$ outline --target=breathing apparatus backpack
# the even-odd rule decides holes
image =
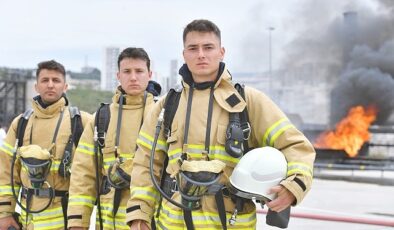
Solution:
[[[185,223],[188,229],[194,229],[192,221],[191,210],[197,207],[193,202],[194,197],[189,197],[187,193],[183,192],[181,187],[184,181],[188,182],[192,181],[191,177],[185,177],[185,180],[179,180],[179,175],[177,180],[171,177],[166,171],[168,163],[168,156],[166,156],[159,186],[156,181],[155,181],[151,171],[151,176],[154,184],[164,198],[173,204],[183,209]],[[229,113],[229,124],[226,130],[226,136],[225,149],[228,154],[236,158],[240,158],[249,151],[248,141],[251,130],[247,107],[241,113]],[[156,128],[156,136],[159,132],[158,126],[161,126],[160,120],[162,120],[164,134],[167,139],[171,132],[171,126],[178,107],[182,91],[182,86],[177,86],[176,88],[172,88],[168,93],[165,100],[163,117],[159,118],[159,122]],[[228,189],[221,187],[217,187],[217,184],[209,184],[210,189],[203,185],[198,188],[200,190],[211,190],[210,193],[215,195],[216,204],[223,229],[227,230],[227,222],[222,190],[228,192]],[[269,209],[267,217],[267,224],[278,227],[285,228],[289,220],[289,216],[290,208],[285,210],[285,218],[282,213],[276,213]],[[237,212],[243,209],[244,201],[249,200],[232,194],[229,194],[236,203],[236,208],[229,222],[231,225],[235,224]],[[238,83],[233,86],[245,101],[245,86]],[[170,199],[175,191],[179,191],[182,197],[182,204],[180,204]],[[161,206],[161,201],[156,213],[156,217],[159,217]],[[152,153],[154,153],[154,147],[157,144],[153,143]],[[151,161],[150,169],[153,167],[153,162]],[[195,187],[191,187],[194,192]],[[153,224],[153,229],[157,229]],[[180,175],[185,174],[182,171]],[[218,178],[214,178],[213,182]],[[185,202],[183,198],[187,198]],[[186,210],[184,206],[188,207]]]
[[[103,223],[102,219],[100,195],[108,194],[111,190],[111,187],[115,189],[113,204],[113,211],[112,213],[115,218],[120,205],[122,190],[130,187],[130,176],[128,172],[131,167],[131,160],[116,156],[116,162],[108,167],[107,175],[101,175],[101,170],[103,163],[103,157],[102,150],[105,146],[105,140],[110,120],[111,121],[110,104],[106,103],[101,103],[100,106],[96,112],[94,124],[95,126],[94,134],[95,150],[95,160],[96,182],[96,186],[97,198],[96,196],[97,210],[99,221],[100,229],[103,229]],[[145,108],[147,93],[151,93],[154,97],[154,102],[158,101],[156,97],[160,95],[161,91],[161,86],[154,81],[149,81],[144,97],[143,108]],[[119,143],[119,138],[121,126],[122,114],[122,106],[119,106],[117,121],[115,144],[115,155],[117,155],[117,147]],[[119,99],[119,104],[123,103],[124,98],[123,93]]]
[[[51,154],[46,150],[37,145],[31,145],[23,146],[23,141],[26,128],[29,119],[33,113],[33,109],[27,109],[22,115],[17,123],[16,138],[16,150],[13,156],[11,167],[11,186],[12,192],[17,204],[25,211],[27,216],[30,213],[40,213],[49,207],[54,197],[57,196],[61,197],[61,201],[65,227],[67,227],[67,215],[68,191],[59,191],[54,189],[45,181],[51,166]],[[59,175],[66,178],[70,176],[70,170],[72,158],[72,152],[73,146],[77,146],[83,130],[82,122],[80,112],[77,107],[69,107],[68,106],[71,120],[71,133],[65,148],[64,153],[59,166]],[[22,196],[26,198],[26,207],[19,201],[15,191],[13,175],[14,167],[18,154],[20,155],[21,163],[26,169],[33,188],[22,187]],[[45,207],[39,210],[31,210],[30,207],[32,196],[44,197],[49,198],[49,201]],[[64,113],[62,110],[56,127],[54,137],[52,141],[54,144]],[[47,184],[49,188],[42,188],[43,184]],[[29,151],[34,154],[29,157]],[[21,150],[26,151],[24,154]]]
[[[80,112],[78,107],[71,107],[70,105],[69,109],[71,120],[71,133],[69,139],[65,148],[64,154],[59,166],[59,174],[63,177],[70,177],[70,171],[72,156],[72,152],[73,144],[76,148],[83,131],[83,127]],[[23,140],[27,124],[30,117],[33,113],[33,109],[27,109],[23,114],[19,120],[17,126],[17,136],[18,142],[17,146],[20,147],[23,145]]]

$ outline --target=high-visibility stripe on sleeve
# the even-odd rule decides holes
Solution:
[[[139,136],[137,139],[137,143],[142,145],[143,146],[149,148],[147,149],[152,149],[154,138],[146,133],[142,131],[140,131]],[[167,150],[168,146],[166,142],[167,141],[162,140],[158,140],[156,146],[156,150],[168,151]]]
[[[79,142],[78,146],[76,150],[77,152],[84,153],[90,155],[94,155],[95,151],[94,149],[94,145],[89,144],[84,142]]]
[[[287,176],[290,176],[295,174],[299,174],[310,177],[313,177],[313,171],[312,167],[304,163],[300,162],[288,162]]]
[[[3,186],[0,186],[0,195],[13,195],[11,186],[7,185]],[[14,185],[14,189],[16,194],[20,194],[19,193],[20,186],[16,185]]]
[[[159,200],[159,193],[152,187],[132,187],[130,194],[131,198],[135,198],[145,200],[149,200],[153,202],[155,202]]]
[[[74,195],[69,197],[69,205],[83,206],[94,207],[94,206],[96,199],[94,197],[85,195]]]
[[[181,148],[178,148],[174,149],[168,152],[169,163],[171,164],[174,163],[181,157],[182,153],[182,149]]]
[[[15,150],[14,151],[14,147],[9,144],[5,142],[2,142],[4,143],[0,146],[0,150],[8,155],[12,157]]]
[[[268,128],[263,137],[263,146],[273,146],[277,138],[285,131],[290,128],[292,128],[294,127],[291,123],[287,118],[283,118],[273,124],[272,126]]]

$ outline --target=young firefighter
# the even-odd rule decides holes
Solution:
[[[126,205],[129,195],[129,186],[131,166],[136,148],[136,140],[143,121],[149,113],[149,109],[154,103],[154,97],[160,93],[160,85],[150,80],[152,75],[149,56],[143,48],[125,48],[118,57],[118,69],[117,78],[120,83],[112,99],[112,103],[108,106],[102,105],[96,113],[96,120],[89,123],[82,136],[73,161],[68,211],[68,222],[70,229],[89,229],[92,210],[97,200],[96,227],[102,229],[128,229],[125,221]]]
[[[91,119],[91,115],[84,112],[80,112],[74,107],[69,107],[65,94],[68,86],[65,77],[65,70],[62,64],[52,60],[39,63],[36,73],[36,80],[35,89],[39,95],[33,98],[32,110],[28,110],[22,115],[14,119],[8,131],[6,139],[0,149],[1,160],[0,165],[2,172],[0,176],[0,229],[6,229],[12,226],[19,229],[15,212],[15,206],[17,202],[21,203],[23,210],[19,219],[25,229],[44,229],[49,230],[66,228],[66,217],[68,193],[70,177],[69,172],[72,156],[84,126]],[[15,199],[21,190],[21,201]]]
[[[227,188],[229,177],[241,157],[226,149],[239,146],[239,142],[233,142],[234,146],[227,147],[228,140],[233,137],[226,132],[230,123],[230,117],[247,109],[251,129],[244,128],[245,138],[250,149],[265,146],[271,146],[281,151],[286,157],[288,164],[287,178],[278,185],[271,188],[271,192],[278,194],[277,198],[266,204],[271,210],[279,212],[290,206],[299,204],[310,189],[315,152],[311,144],[290,122],[281,110],[264,94],[250,87],[245,87],[245,101],[234,87],[227,66],[222,62],[225,52],[221,44],[220,30],[215,24],[207,20],[195,20],[186,26],[183,33],[183,55],[185,62],[179,72],[183,79],[179,103],[170,130],[162,129],[156,144],[157,124],[163,117],[166,124],[165,111],[161,111],[167,101],[163,98],[151,109],[151,116],[145,120],[137,141],[139,147],[133,162],[131,189],[131,196],[127,206],[127,220],[132,230],[149,228],[153,215],[159,213],[156,224],[157,229],[256,229],[256,209],[252,200],[247,200],[237,213],[234,211],[237,206]],[[154,171],[155,181],[159,181],[163,169],[176,180],[176,185],[169,188],[174,192],[171,202],[163,198],[158,210],[154,212],[160,196],[150,177],[150,169]],[[209,177],[221,172],[217,185],[222,187],[213,193],[215,186],[208,188],[204,187],[212,181]],[[216,193],[222,196],[224,205],[218,210],[216,200]],[[151,159],[151,149],[156,149],[155,156]],[[232,215],[237,216],[235,221],[228,222]]]

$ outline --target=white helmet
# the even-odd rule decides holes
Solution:
[[[253,199],[266,201],[267,199],[272,200],[276,198],[276,194],[268,194],[269,189],[278,184],[284,179],[286,178],[287,170],[287,162],[283,154],[277,149],[270,147],[264,147],[251,150],[244,155],[236,166],[230,178],[230,183],[229,190],[236,195],[248,199]]]

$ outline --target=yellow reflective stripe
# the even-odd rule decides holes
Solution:
[[[302,162],[289,162],[288,165],[287,176],[288,176],[296,174],[300,174],[306,176],[313,177],[313,170],[311,166]]]
[[[94,145],[84,142],[80,141],[78,144],[77,150],[76,151],[83,153],[85,153],[89,155],[94,155],[95,149]]]
[[[81,146],[78,146],[76,150],[76,152],[77,152],[93,156],[95,153],[96,152],[88,150]]]
[[[13,156],[14,151],[14,147],[5,142],[2,142],[4,143],[0,146],[0,150],[9,155],[9,156]]]
[[[182,148],[177,148],[175,149],[174,149],[168,152],[169,162],[170,164],[174,163],[181,157],[182,153]]]
[[[158,224],[165,228],[172,229],[182,229],[183,224],[183,212],[180,210],[174,210],[170,207],[163,203],[163,208],[158,220]],[[192,212],[193,223],[197,229],[202,229],[206,228],[208,229],[212,229],[212,227],[216,227],[218,229],[222,229],[220,218],[217,212],[203,212],[202,210],[198,210]],[[245,227],[242,229],[254,229],[256,222],[256,212],[241,214],[237,215],[237,221],[234,227]],[[228,220],[231,216],[231,213],[226,213]]]
[[[82,141],[81,140],[78,144],[78,146],[83,146],[87,148],[88,149],[90,149],[90,151],[94,151],[94,145],[92,144],[87,143]]]
[[[36,221],[33,217],[33,222],[34,230],[43,230],[58,229],[64,227],[64,221],[63,214],[61,217],[53,219],[51,219],[44,221]]]
[[[132,187],[130,191],[130,196],[133,198],[143,199],[147,199],[152,201],[155,202],[158,200],[159,200],[159,194],[157,190],[156,192],[156,189],[152,187]]]
[[[47,220],[51,218],[56,218],[61,217],[63,220],[63,212],[62,207],[57,207],[59,208],[47,209],[42,212],[38,213],[33,213],[33,220],[36,221],[36,220],[42,222],[43,224]],[[40,221],[41,220],[43,221]]]
[[[74,195],[69,197],[69,205],[78,205],[83,206],[94,207],[94,205],[96,200],[97,199],[91,196],[83,195]]]
[[[287,118],[283,118],[273,124],[272,126],[268,128],[263,136],[262,145],[265,146],[272,146],[274,142],[286,129],[291,128],[287,126],[291,125],[291,127],[293,127],[290,122]]]
[[[4,186],[0,186],[0,195],[13,195],[11,186],[6,185]],[[19,192],[20,186],[14,185],[15,193],[18,194],[19,194]]]
[[[272,146],[273,146],[274,143],[279,136],[285,131],[290,128],[292,128],[295,126],[291,124],[287,124],[289,125],[286,125],[281,128],[273,135],[271,140],[270,141],[269,145]]]
[[[151,149],[153,145],[154,138],[148,134],[142,131],[139,132],[139,136],[137,139],[137,143],[143,144],[144,146]],[[157,149],[161,150],[166,151],[168,146],[166,142],[167,141],[162,140],[158,140],[156,146]],[[145,146],[146,144],[147,146]],[[148,147],[149,146],[151,147]]]

